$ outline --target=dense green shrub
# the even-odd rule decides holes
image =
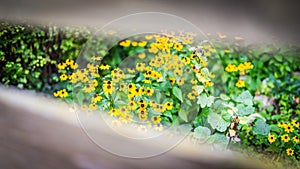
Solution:
[[[299,160],[299,143],[293,142],[285,142],[280,138],[287,130],[283,127],[277,127],[281,122],[290,125],[294,122],[299,122],[300,108],[299,100],[300,90],[300,49],[298,46],[280,45],[249,45],[242,41],[235,41],[230,43],[222,38],[218,37],[212,39],[213,44],[216,49],[217,55],[220,59],[218,62],[224,66],[225,70],[219,70],[225,73],[217,73],[213,83],[217,86],[210,91],[216,95],[223,93],[227,94],[220,96],[218,103],[231,102],[235,106],[246,110],[242,112],[250,114],[256,113],[263,118],[256,118],[248,125],[240,125],[239,129],[239,136],[244,146],[251,147],[287,156],[286,151],[290,148],[294,149],[293,155],[288,155]],[[27,24],[26,22],[16,24],[4,21],[0,25],[0,82],[6,85],[12,85],[23,88],[49,93],[65,88],[71,92],[73,86],[59,80],[66,77],[59,77],[61,72],[63,74],[68,74],[69,72],[57,69],[57,64],[70,62],[70,59],[76,60],[84,46],[85,42],[90,38],[93,31],[92,29],[82,28],[59,27],[52,25],[44,26]],[[96,44],[91,46],[97,49],[89,50],[97,53],[87,53],[96,57],[104,57],[104,61],[115,68],[127,55],[140,52],[140,48],[126,48],[124,50],[118,46],[113,47],[108,53],[103,52],[109,45],[106,39],[102,39],[101,45]],[[209,120],[211,124],[220,121],[212,120],[217,116],[209,116],[209,109],[204,108],[192,122],[195,133],[195,137],[207,136],[211,134],[207,127],[210,127],[205,122]],[[251,99],[251,113],[248,111],[245,106],[241,106],[242,100],[236,102],[237,96],[245,95],[245,91],[247,96]],[[252,104],[252,96],[263,96],[268,98],[269,104],[256,100]],[[231,119],[226,116],[222,116],[221,120],[225,118],[226,123],[222,128],[222,138],[229,124]],[[293,125],[293,132],[289,132],[291,138],[295,136],[299,137],[299,127]],[[241,65],[248,66],[243,72],[240,68],[233,70]],[[228,108],[223,106],[221,114],[225,114]],[[212,106],[211,110],[216,107],[221,110],[215,102]],[[271,136],[277,137],[276,141],[272,142]],[[213,129],[214,133],[218,130],[216,125]],[[185,116],[181,111],[181,118]],[[228,65],[233,66],[227,69]],[[219,136],[214,139],[219,140]]]
[[[79,54],[84,44],[91,34],[89,30],[82,28],[72,28],[66,27],[62,28],[52,25],[44,26],[27,24],[26,22],[18,23],[11,23],[3,20],[0,25],[0,77],[1,83],[8,85],[14,85],[20,88],[24,88],[47,92],[51,92],[53,84],[57,83],[57,72],[56,63],[69,58],[76,58]]]

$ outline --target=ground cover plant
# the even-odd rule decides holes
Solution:
[[[52,96],[68,102],[78,104],[80,109],[90,112],[99,109],[103,110],[115,118],[111,123],[118,126],[127,123],[139,123],[134,127],[142,133],[152,129],[162,131],[173,125],[189,124],[192,132],[192,136],[198,140],[199,144],[208,143],[216,149],[229,149],[241,151],[255,150],[271,157],[273,161],[287,160],[295,164],[299,159],[299,121],[300,107],[299,103],[300,85],[300,69],[299,50],[298,46],[273,44],[267,45],[255,45],[249,44],[241,37],[235,37],[231,38],[219,33],[215,34],[208,34],[210,42],[202,41],[196,43],[193,32],[176,32],[166,31],[161,34],[147,34],[128,38],[112,45],[105,42],[114,37],[114,31],[107,32],[108,39],[103,38],[97,52],[84,57],[84,63],[76,61],[85,44],[94,32],[92,28],[59,28],[55,26],[35,26],[24,23],[14,24],[7,22],[2,22],[0,32],[0,63],[1,67],[0,74],[1,83],[8,85],[14,85],[22,89],[30,89],[47,93]]]

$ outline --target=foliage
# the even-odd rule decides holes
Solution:
[[[67,28],[61,28],[52,25],[46,26],[31,25],[26,23],[27,22],[15,24],[5,21],[0,23],[0,45],[1,49],[0,54],[0,77],[1,83],[8,85],[14,85],[22,89],[24,88],[33,89],[38,91],[49,92],[53,89],[53,85],[57,83],[57,74],[56,64],[62,60],[69,58],[76,58],[81,50],[83,44],[91,34],[85,29]]]
[[[180,36],[164,32],[165,36],[151,34],[143,36],[131,37],[118,42],[118,46],[111,42],[118,40],[114,36],[114,32],[108,32],[106,37],[91,38],[92,30],[84,28],[62,28],[52,25],[46,26],[30,25],[25,22],[16,24],[5,21],[0,23],[0,77],[1,83],[48,93],[52,93],[70,103],[75,102],[81,105],[81,109],[93,111],[98,108],[106,110],[121,121],[126,123],[136,119],[145,122],[138,128],[152,127],[158,131],[173,125],[188,124],[193,125],[193,136],[204,142],[211,143],[216,149],[225,149],[230,141],[241,142],[243,146],[276,154],[293,159],[299,160],[299,144],[293,137],[299,138],[299,131],[298,127],[300,110],[299,100],[300,90],[300,67],[299,46],[283,46],[271,44],[267,45],[249,45],[240,37],[235,37],[235,41],[229,42],[225,35],[210,36],[212,44],[206,43],[194,44],[192,33],[184,34]],[[280,138],[286,134],[291,139],[287,142]],[[285,129],[288,124],[295,130],[289,132]],[[75,62],[78,56],[85,61],[80,61],[81,65]],[[257,99],[263,96],[267,98],[267,102]],[[91,46],[83,48],[88,39]],[[158,59],[162,59],[163,63],[158,63]],[[130,83],[135,90],[129,88]],[[151,60],[156,60],[151,66]],[[173,64],[179,61],[181,64]],[[229,143],[235,146],[239,144]]]

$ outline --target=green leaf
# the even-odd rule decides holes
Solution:
[[[260,119],[258,119],[255,123],[255,124],[252,129],[253,133],[256,135],[260,134],[263,135],[268,135],[268,132],[269,134],[271,128],[264,120]]]
[[[207,97],[207,95],[205,94],[203,94],[199,96],[198,95],[197,99],[198,97],[197,104],[200,104],[201,108],[203,108],[207,106],[208,107],[209,107],[213,104],[214,100],[214,97],[212,96]]]
[[[231,115],[226,111],[222,111],[222,115],[221,113],[223,119],[226,121],[230,121],[231,119]]]
[[[230,122],[229,121],[225,121],[220,114],[212,113],[213,112],[209,113],[208,118],[208,120],[207,118],[209,124],[210,124],[212,128],[217,130],[221,132],[223,132],[227,129],[230,124]]]
[[[172,92],[175,96],[176,97],[182,102],[183,102],[182,96],[182,92],[181,89],[177,88],[179,87],[174,86],[172,90]]]
[[[270,124],[270,130],[278,133],[280,132],[280,128],[276,125],[272,124],[271,126]]]
[[[211,132],[209,128],[200,126],[196,128],[195,129],[193,135],[195,138],[201,139],[203,140],[208,138],[211,134]]]
[[[284,61],[283,60],[282,56],[278,55],[275,55],[275,59],[280,62]]]
[[[236,107],[238,110],[237,114],[241,116],[249,115],[250,114],[254,113],[254,109],[255,110],[253,106],[252,105],[248,105],[246,108],[246,106],[242,104],[238,104]]]
[[[79,91],[76,97],[77,97],[77,99],[80,105],[81,104],[82,104],[85,97],[83,91]]]
[[[186,110],[180,109],[179,113],[178,114],[181,119],[186,122],[188,122],[188,115],[187,117],[188,112]]]
[[[199,85],[195,87],[195,91],[199,94],[201,94],[205,88],[204,86],[199,86]]]
[[[243,103],[249,105],[253,105],[253,98],[250,92],[248,91],[249,90],[245,91],[235,98],[235,101],[238,102]]]
[[[225,101],[230,100],[230,97],[226,96],[228,95],[222,94],[221,93],[220,98]]]
[[[224,134],[218,133],[216,133],[211,136],[210,137],[208,140],[209,143],[213,143],[214,144],[214,148],[218,150],[225,150],[227,146],[229,140],[228,136],[227,138]]]
[[[173,121],[172,113],[169,111],[167,111],[162,114],[167,117],[168,117]]]

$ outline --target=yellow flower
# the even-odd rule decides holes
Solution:
[[[145,64],[143,63],[137,63],[136,66],[136,70],[140,71],[144,71],[145,69]]]
[[[133,74],[135,73],[135,69],[133,68],[129,68],[127,69],[128,73]]]
[[[154,124],[160,123],[161,119],[161,117],[159,116],[153,116],[151,119]]]
[[[128,91],[132,93],[134,93],[136,89],[136,87],[134,83],[130,83],[129,85],[128,83]]]
[[[172,110],[173,106],[173,103],[171,102],[166,102],[165,104],[165,108],[168,110]]]
[[[138,113],[138,115],[139,119],[143,121],[147,120],[148,114],[145,110],[141,110],[141,108]]]
[[[242,80],[238,80],[238,81],[235,85],[240,88],[245,87],[245,82]]]
[[[151,84],[152,82],[149,77],[144,77],[146,78],[142,81],[147,84]]]
[[[59,70],[62,70],[66,68],[67,64],[65,63],[59,63],[57,66]]]
[[[278,127],[283,128],[285,128],[286,124],[282,122],[280,122],[279,124],[278,122]]]
[[[141,100],[142,101],[138,101],[140,102],[138,103],[140,107],[139,111],[140,110],[145,110],[147,106],[147,103],[145,101]]]
[[[186,57],[181,60],[186,64],[190,64],[190,58]]]
[[[142,41],[138,43],[138,46],[143,47],[145,47],[147,45],[147,41]]]
[[[89,84],[87,84],[82,90],[88,93],[93,92],[95,89],[95,87]]]
[[[237,66],[232,64],[228,64],[226,68],[225,67],[225,71],[230,72],[234,72],[238,71],[238,67]]]
[[[84,105],[81,106],[81,110],[87,110],[88,108],[88,106],[84,104]]]
[[[177,79],[174,78],[170,78],[170,80],[169,80],[172,85],[174,85],[175,84],[175,80]]]
[[[286,134],[285,134],[281,136],[281,140],[283,140],[285,142],[289,142],[290,140],[289,136]]]
[[[70,65],[74,64],[74,60],[70,59],[67,59],[65,63],[68,65]]]
[[[129,113],[125,113],[120,115],[120,120],[125,123],[128,123],[132,121],[132,117]]]
[[[188,97],[190,100],[194,100],[196,97],[194,93],[190,92],[188,95]]]
[[[61,74],[63,75],[60,75],[60,79],[63,81],[67,80],[68,78],[69,77],[65,74]]]
[[[290,123],[288,124],[284,127],[285,131],[285,132],[289,133],[294,131],[294,128],[293,127]]]
[[[151,35],[146,35],[145,38],[147,40],[151,40],[153,36]]]
[[[67,97],[68,95],[68,91],[67,93],[66,89],[64,89],[60,91],[60,97],[63,98]]]
[[[180,78],[177,82],[178,85],[181,86],[184,84],[185,78]]]
[[[232,52],[228,49],[224,50],[225,53],[229,53]]]
[[[134,47],[138,45],[138,42],[134,41],[132,42],[132,46],[134,46]]]
[[[113,90],[114,90],[113,85],[109,80],[107,84],[106,82],[103,86],[104,93],[108,94],[112,94]]]
[[[173,48],[178,51],[179,51],[184,47],[179,43],[177,42],[175,43]]]
[[[95,94],[92,99],[92,103],[96,103],[100,101],[101,101],[102,97],[100,95],[96,94]]]
[[[246,66],[242,63],[241,62],[238,66],[238,70],[241,72],[244,72],[246,70]]]
[[[193,84],[197,84],[197,80],[196,79],[192,79],[190,82]]]
[[[253,69],[253,66],[251,62],[245,62],[244,65],[246,69]]]
[[[290,148],[286,149],[286,152],[288,156],[293,156],[294,152],[294,150]]]
[[[299,122],[295,120],[291,120],[293,121],[291,122],[294,127],[299,128]]]
[[[99,70],[107,70],[111,67],[107,64],[101,64],[99,68],[101,69]]]
[[[138,56],[140,59],[144,59],[146,56],[146,54],[145,53],[142,53],[138,54]]]
[[[129,41],[131,40],[127,40],[120,42],[120,46],[127,47],[129,47],[131,42]]]
[[[276,137],[274,135],[270,134],[269,133],[268,140],[270,143],[271,145],[276,139]]]
[[[215,78],[215,74],[211,73],[209,75],[210,78]]]
[[[78,64],[76,63],[74,63],[70,65],[70,68],[73,69],[77,69],[78,68]]]
[[[131,100],[128,105],[128,108],[131,110],[135,110],[137,106],[135,102],[132,100]]]
[[[121,91],[125,91],[126,90],[126,86],[124,84],[120,84],[119,87],[120,92]]]
[[[54,97],[60,97],[60,95],[61,91],[57,91],[53,93]]]
[[[89,105],[89,110],[96,110],[97,108],[96,104],[94,103],[93,103]]]
[[[162,131],[163,129],[163,128],[162,124],[156,124],[154,127],[154,129],[158,131]]]
[[[98,56],[93,56],[92,55],[91,60],[95,61],[99,61],[103,58],[102,57]]]
[[[148,87],[147,89],[146,87],[146,95],[148,96],[152,96],[154,92],[154,89]]]
[[[119,115],[120,115],[120,111],[116,109],[111,109],[109,112],[110,115],[115,117]]]
[[[90,81],[89,84],[95,87],[99,86],[98,85],[98,81],[95,79],[94,79]]]
[[[297,143],[299,142],[299,138],[296,136],[294,136],[293,139],[294,142]]]
[[[210,87],[214,85],[214,83],[210,81],[205,81],[205,86]]]

